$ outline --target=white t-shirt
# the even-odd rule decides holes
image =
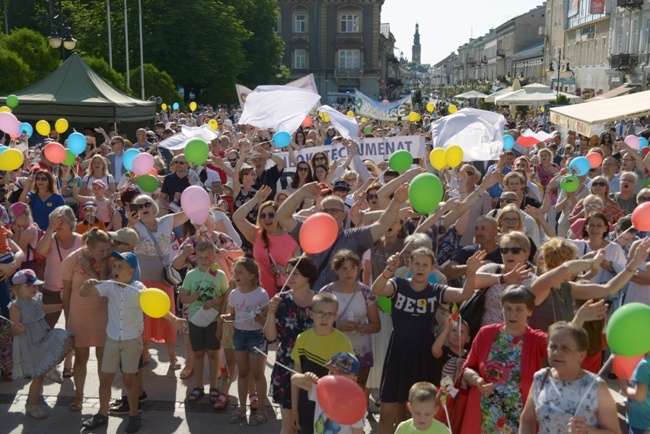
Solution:
[[[100,296],[108,298],[108,322],[106,331],[109,338],[116,340],[124,340],[133,339],[141,336],[143,332],[144,320],[143,312],[140,306],[140,296],[141,292],[147,289],[140,281],[133,281],[127,286],[123,286],[113,281],[108,281],[97,284],[96,287]]]
[[[255,321],[255,316],[261,312],[264,308],[268,308],[269,302],[268,292],[259,286],[251,292],[243,293],[236,287],[230,294],[228,304],[228,308],[233,308],[235,312],[234,325],[236,329],[244,331],[253,331],[262,330],[263,326]]]
[[[308,394],[308,398],[315,403],[314,422],[314,433],[321,433],[352,434],[352,428],[362,428],[364,427],[366,415],[357,422],[351,425],[340,425],[327,417],[320,406],[317,395],[317,385],[313,384]]]

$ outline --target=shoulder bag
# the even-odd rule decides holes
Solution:
[[[154,235],[148,227],[143,223],[143,225],[149,234],[153,242],[156,249],[158,255],[161,259],[163,263],[163,282],[169,286],[174,287],[182,283],[181,275],[173,266],[168,264],[164,257],[156,239]]]
[[[463,320],[467,322],[470,328],[470,335],[472,340],[477,334],[481,326],[482,320],[485,310],[485,304],[486,294],[489,288],[487,287],[475,291],[471,297],[460,305],[459,312]],[[501,273],[503,267],[499,267],[496,273]]]

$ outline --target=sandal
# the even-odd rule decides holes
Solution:
[[[106,416],[102,415],[98,413],[94,415],[93,414],[92,418],[87,420],[82,423],[82,428],[92,429],[96,428],[102,425],[104,425],[108,423],[108,416]]]
[[[211,403],[212,403],[216,402],[219,396],[219,390],[215,388],[210,388],[209,393],[209,399]]]
[[[65,378],[69,378],[73,377],[73,369],[71,368],[64,368],[62,377]]]
[[[259,401],[256,393],[255,394],[251,394],[249,395],[250,405],[251,410],[258,410]]]
[[[13,381],[13,372],[10,370],[4,370],[1,372],[1,376],[3,380],[8,381]]]
[[[228,406],[230,402],[230,396],[224,393],[220,393],[215,403],[214,404],[214,409],[217,410],[222,410]]]
[[[31,405],[27,404],[26,407],[26,415],[34,419],[40,420],[44,419],[48,417],[48,415],[41,410],[39,409],[37,405]]]
[[[229,421],[229,422],[234,424],[239,423],[244,420],[246,419],[246,411],[244,407],[237,407],[234,413],[230,416]]]
[[[80,412],[83,408],[83,404],[82,402],[78,402],[73,400],[73,401],[69,406],[69,411],[74,412]]]
[[[193,374],[194,371],[193,368],[191,368],[185,367],[180,373],[180,379],[186,379],[190,378]]]
[[[250,427],[251,426],[257,426],[262,424],[268,421],[268,415],[264,412],[257,412],[256,414],[252,416],[249,422]]]
[[[174,356],[174,358],[170,359],[170,370],[176,370],[181,369],[181,367],[180,362],[179,364],[177,360]]]
[[[195,387],[187,398],[188,402],[196,402],[205,395],[203,388]]]

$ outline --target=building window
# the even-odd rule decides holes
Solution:
[[[360,69],[360,50],[338,50],[338,56],[339,54],[338,61],[339,69],[345,69],[349,70],[356,69]]]
[[[297,69],[306,69],[307,61],[307,54],[305,49],[298,49],[294,50],[294,68]]]
[[[340,24],[339,31],[342,33],[360,33],[360,17],[359,13],[344,13],[339,15],[339,20]]]
[[[649,17],[646,21],[645,30],[646,28],[645,35],[645,48],[643,52],[647,53],[650,52],[650,19]]]
[[[294,33],[306,33],[307,31],[307,16],[304,12],[300,14],[295,14],[294,17]]]

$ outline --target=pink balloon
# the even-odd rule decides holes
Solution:
[[[139,154],[133,159],[132,166],[132,170],[136,175],[140,176],[146,174],[153,168],[154,164],[154,159],[152,155],[148,153],[144,152]]]
[[[301,228],[299,234],[299,239],[300,245],[305,252],[311,254],[320,253],[330,248],[336,240],[339,230],[338,224],[332,216],[323,212],[314,214],[306,219]]]
[[[19,129],[20,123],[17,119],[12,113],[6,112],[0,112],[0,130],[11,136],[19,137],[20,133]]]
[[[190,186],[184,190],[181,196],[181,208],[192,222],[198,225],[203,225],[209,216],[210,210],[210,199],[208,193],[202,188],[198,186]]]
[[[627,135],[629,136],[625,137],[624,142],[633,149],[638,151],[640,148],[640,142],[638,137],[634,135]]]

